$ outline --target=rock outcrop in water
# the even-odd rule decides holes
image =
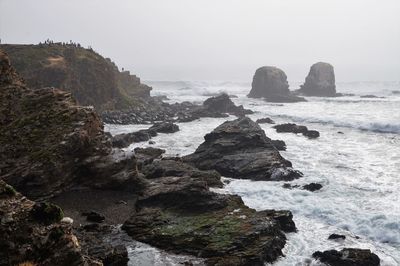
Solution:
[[[60,222],[63,217],[61,209],[54,205],[47,203],[38,204],[29,200],[18,193],[10,186],[0,180],[0,265],[88,265],[104,265],[99,261],[97,261],[83,255],[78,241],[75,235],[72,234],[72,228],[70,224]]]
[[[200,169],[214,169],[224,176],[243,179],[262,180],[291,180],[300,177],[301,173],[292,169],[290,162],[282,157],[271,141],[257,123],[248,118],[242,118],[232,121],[228,121],[219,126],[204,137],[205,141],[197,149],[194,153],[184,157],[184,160],[194,165]]]
[[[336,90],[334,68],[328,63],[320,62],[311,66],[309,74],[306,78],[305,82],[297,92],[298,93],[307,96],[333,97],[337,95]]]
[[[207,265],[262,265],[266,262],[272,262],[282,255],[281,249],[285,246],[285,237],[281,230],[294,232],[295,228],[290,211],[270,211],[258,212],[245,206],[240,198],[236,196],[219,194],[209,191],[207,183],[200,177],[194,178],[186,176],[178,177],[166,176],[152,179],[150,185],[138,200],[137,207],[137,213],[124,223],[123,228],[127,233],[135,239],[169,251],[190,254],[200,257],[206,258]]]
[[[275,128],[278,133],[293,133],[298,134],[300,133],[307,137],[311,139],[317,138],[321,135],[320,134],[318,131],[314,130],[310,130],[305,126],[298,125],[291,123],[288,123],[284,124],[280,124],[272,127]]]
[[[345,248],[340,251],[332,250],[321,252],[314,252],[313,257],[318,259],[322,262],[330,266],[380,266],[380,260],[378,256],[367,249],[363,249]]]
[[[289,85],[288,83],[286,74],[280,69],[275,67],[268,66],[264,66],[256,70],[253,79],[252,84],[252,88],[248,96],[252,98],[265,98],[266,101],[273,102],[295,102],[304,101],[306,99],[292,95],[289,89]]]
[[[0,51],[0,177],[19,191],[30,198],[48,198],[79,183],[99,188],[134,188],[137,184],[137,173],[135,167],[135,159],[126,156],[119,150],[111,150],[111,145],[103,130],[102,122],[94,111],[90,108],[77,106],[70,93],[53,88],[31,89],[25,86],[12,67],[6,54]]]

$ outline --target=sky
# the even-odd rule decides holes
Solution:
[[[331,63],[335,68],[337,81],[400,81],[400,0],[125,0],[0,0],[0,36],[2,43],[38,43],[49,38],[55,41],[74,41],[91,47],[104,56],[112,59],[119,67],[123,67],[138,75],[144,80],[195,80],[250,81],[256,69],[265,65],[276,66],[285,71],[290,81],[303,81],[313,63],[322,61]]]

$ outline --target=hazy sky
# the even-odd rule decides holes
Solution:
[[[231,80],[250,81],[256,68],[263,65],[272,65],[282,68],[287,74],[290,81],[303,81],[311,64],[318,61],[324,61],[333,63],[338,81],[377,80],[400,80],[400,0],[130,0],[63,0],[0,0],[0,37],[3,43],[37,43],[48,38],[58,41],[77,41],[85,46],[90,45],[101,54],[114,60],[120,67],[124,67],[139,75],[143,80]]]

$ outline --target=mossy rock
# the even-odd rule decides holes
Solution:
[[[2,183],[0,187],[0,197],[12,197],[16,195],[17,193],[15,189],[11,186],[7,184],[3,183],[5,184]]]
[[[54,204],[45,202],[47,203],[38,203],[32,208],[31,212],[34,219],[40,223],[47,225],[54,223],[60,222],[64,216],[62,209],[58,206]]]

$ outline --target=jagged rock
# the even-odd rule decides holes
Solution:
[[[333,240],[342,239],[342,240],[346,239],[346,236],[345,235],[335,234],[336,233],[332,234],[328,237],[328,240]]]
[[[164,152],[165,154],[165,150],[157,148],[149,147],[145,148],[134,148],[135,156],[137,159],[137,164],[139,169],[142,169],[143,166],[149,164],[153,162],[153,160],[161,157]]]
[[[323,186],[321,184],[315,183],[309,183],[311,184],[307,184],[302,187],[304,189],[312,192],[320,190]]]
[[[0,265],[20,265],[20,263],[30,263],[34,265],[103,265],[101,262],[94,260],[83,255],[76,237],[72,233],[71,224],[60,223],[62,216],[62,211],[57,207],[49,203],[36,204],[17,192],[9,193],[10,187],[4,182],[0,180]]]
[[[266,262],[272,262],[282,255],[281,249],[285,246],[285,237],[281,230],[281,224],[286,230],[286,224],[291,228],[291,213],[281,213],[273,211],[258,212],[245,206],[240,197],[231,195],[218,194],[210,191],[205,183],[198,178],[184,177],[164,177],[152,179],[151,185],[144,191],[144,195],[138,200],[137,213],[124,223],[123,228],[127,233],[135,239],[169,251],[190,254],[200,257],[206,258],[207,265],[262,265]]]
[[[247,97],[254,98],[264,98],[270,102],[293,102],[306,101],[305,99],[291,94],[290,92],[286,74],[280,69],[275,67],[268,66],[264,66],[257,69],[253,77],[252,88]]]
[[[178,131],[179,131],[179,126],[175,124],[168,122],[162,122],[160,123],[156,123],[151,127],[149,129],[150,131],[154,131],[158,133],[174,133]]]
[[[305,82],[297,92],[303,95],[310,96],[332,97],[336,96],[336,90],[334,69],[332,65],[323,62],[319,62],[311,66],[309,74],[306,78]]]
[[[286,148],[286,143],[282,140],[271,140],[272,143],[275,148],[279,151],[285,151],[287,147]]]
[[[314,130],[310,130],[305,126],[298,125],[291,123],[288,123],[284,124],[280,124],[272,127],[275,128],[278,133],[294,133],[296,134],[300,133],[309,138],[318,138],[320,135],[318,131]]]
[[[157,160],[150,164],[145,165],[141,170],[145,177],[150,179],[169,176],[179,176],[177,177],[188,176],[194,178],[199,178],[209,186],[212,187],[222,187],[221,177],[219,173],[215,171],[202,171],[186,163],[182,162],[180,158],[175,159],[169,159]]]
[[[229,97],[227,93],[223,93],[219,95],[214,97],[208,98],[203,104],[204,108],[212,112],[221,113],[227,113],[238,116],[243,116],[247,114],[251,114],[253,113],[251,110],[245,109],[241,106],[236,106]]]
[[[291,163],[282,157],[271,141],[257,123],[248,118],[244,117],[233,121],[228,121],[222,124],[204,137],[205,141],[197,149],[194,153],[183,157],[183,160],[190,163],[203,170],[208,170],[213,169],[219,172],[223,176],[235,178],[259,180],[292,180],[301,176],[300,172],[296,171],[291,168]]]
[[[124,160],[117,160],[114,155],[118,153],[122,158],[123,152],[112,151],[110,142],[103,131],[103,124],[92,108],[79,107],[69,93],[52,88],[32,89],[26,87],[11,66],[7,55],[0,51],[1,80],[0,87],[0,177],[25,195],[33,199],[51,197],[79,183],[83,182],[90,186],[101,187],[102,183],[107,185],[114,183],[113,178],[117,179],[115,183],[128,182],[121,187],[135,187],[136,176],[134,158],[124,158]]]
[[[263,118],[256,120],[256,123],[263,124],[261,123],[275,124],[275,123],[272,119],[267,117],[268,118]]]
[[[328,265],[333,266],[376,266],[380,265],[380,260],[378,256],[367,249],[363,249],[345,248],[340,251],[332,250],[321,252],[314,252],[313,257],[318,259],[322,262]]]
[[[129,133],[124,133],[116,135],[111,138],[112,145],[113,147],[122,148],[128,147],[130,144],[140,142],[147,141],[152,137],[157,135],[157,132],[153,130],[148,129],[144,129],[135,132]]]

